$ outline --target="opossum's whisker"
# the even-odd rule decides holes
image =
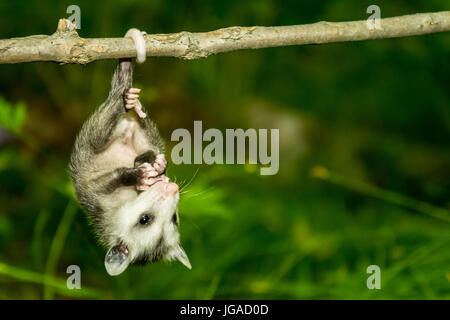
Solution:
[[[188,184],[187,182],[188,178],[184,179],[181,183],[181,189],[185,188]]]
[[[185,179],[181,181],[180,184],[180,189],[182,189],[183,188],[186,181],[186,179]]]
[[[197,169],[193,176],[187,184],[182,187],[183,188],[185,188],[190,185],[193,181],[195,177],[196,177],[199,170],[199,168],[197,168]]]
[[[215,189],[215,187],[211,187],[211,188],[204,190],[195,194],[190,195],[190,196],[184,198],[190,198],[194,197],[199,196],[208,192],[214,189]]]

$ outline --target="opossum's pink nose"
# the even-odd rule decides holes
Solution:
[[[178,191],[178,185],[176,183],[170,182],[169,183],[165,183],[165,186],[164,184],[163,188],[166,194],[176,194]]]

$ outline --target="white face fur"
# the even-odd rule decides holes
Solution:
[[[105,265],[107,272],[111,275],[117,275],[123,272],[130,263],[143,264],[161,259],[170,260],[177,259],[187,267],[191,268],[188,258],[179,243],[178,221],[177,206],[179,198],[178,186],[174,183],[160,181],[145,191],[140,193],[134,200],[126,203],[116,211],[113,216],[105,218],[111,220],[107,224],[107,234],[111,235],[109,242],[109,249],[105,258]]]

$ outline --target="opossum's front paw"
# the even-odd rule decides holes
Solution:
[[[159,181],[161,181],[168,182],[168,178],[165,176],[160,174],[155,167],[150,164],[146,162],[142,164],[138,167],[139,171],[138,181],[136,186],[137,190],[142,191],[144,191],[148,189],[154,184]]]
[[[155,156],[157,157],[156,158],[153,164],[153,166],[158,173],[158,174],[162,174],[165,172],[167,165],[167,161],[165,158],[164,154],[159,154]]]
[[[139,117],[141,118],[145,118],[146,116],[145,112],[143,112],[141,102],[140,104],[139,98],[139,94],[141,90],[142,89],[134,88],[130,88],[125,94],[125,107],[128,109],[134,109]]]

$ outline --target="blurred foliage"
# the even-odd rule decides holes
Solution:
[[[25,119],[26,113],[25,105],[23,103],[19,103],[15,105],[11,105],[2,97],[0,97],[0,126],[16,134],[20,134],[22,125],[23,125]]]
[[[260,176],[258,166],[228,165],[202,166],[170,165],[168,175],[184,186],[180,204],[181,238],[193,266],[192,272],[177,263],[131,268],[119,277],[108,277],[103,266],[104,249],[99,246],[75,199],[68,175],[67,165],[76,133],[92,111],[105,99],[116,61],[98,61],[85,66],[48,63],[30,63],[0,66],[0,299],[75,298],[161,299],[219,298],[355,299],[450,299],[450,235],[448,222],[450,178],[450,39],[447,33],[408,38],[232,52],[194,61],[183,61],[170,58],[152,58],[135,69],[135,84],[143,88],[142,99],[167,141],[175,128],[193,129],[193,120],[203,120],[203,128],[280,128],[280,173],[275,176]],[[367,19],[366,9],[372,1],[203,1],[128,1],[99,2],[4,1],[0,3],[0,38],[54,33],[59,18],[67,17],[66,8],[73,3],[81,6],[81,37],[120,37],[132,26],[153,34],[183,31],[207,31],[234,25],[281,25]],[[448,1],[440,0],[378,1],[383,17],[415,13],[448,10]],[[66,267],[73,264],[81,266],[82,290],[65,289]],[[380,265],[382,275],[382,290],[368,290],[366,268],[372,264]],[[437,210],[438,215],[428,214],[422,208]]]

